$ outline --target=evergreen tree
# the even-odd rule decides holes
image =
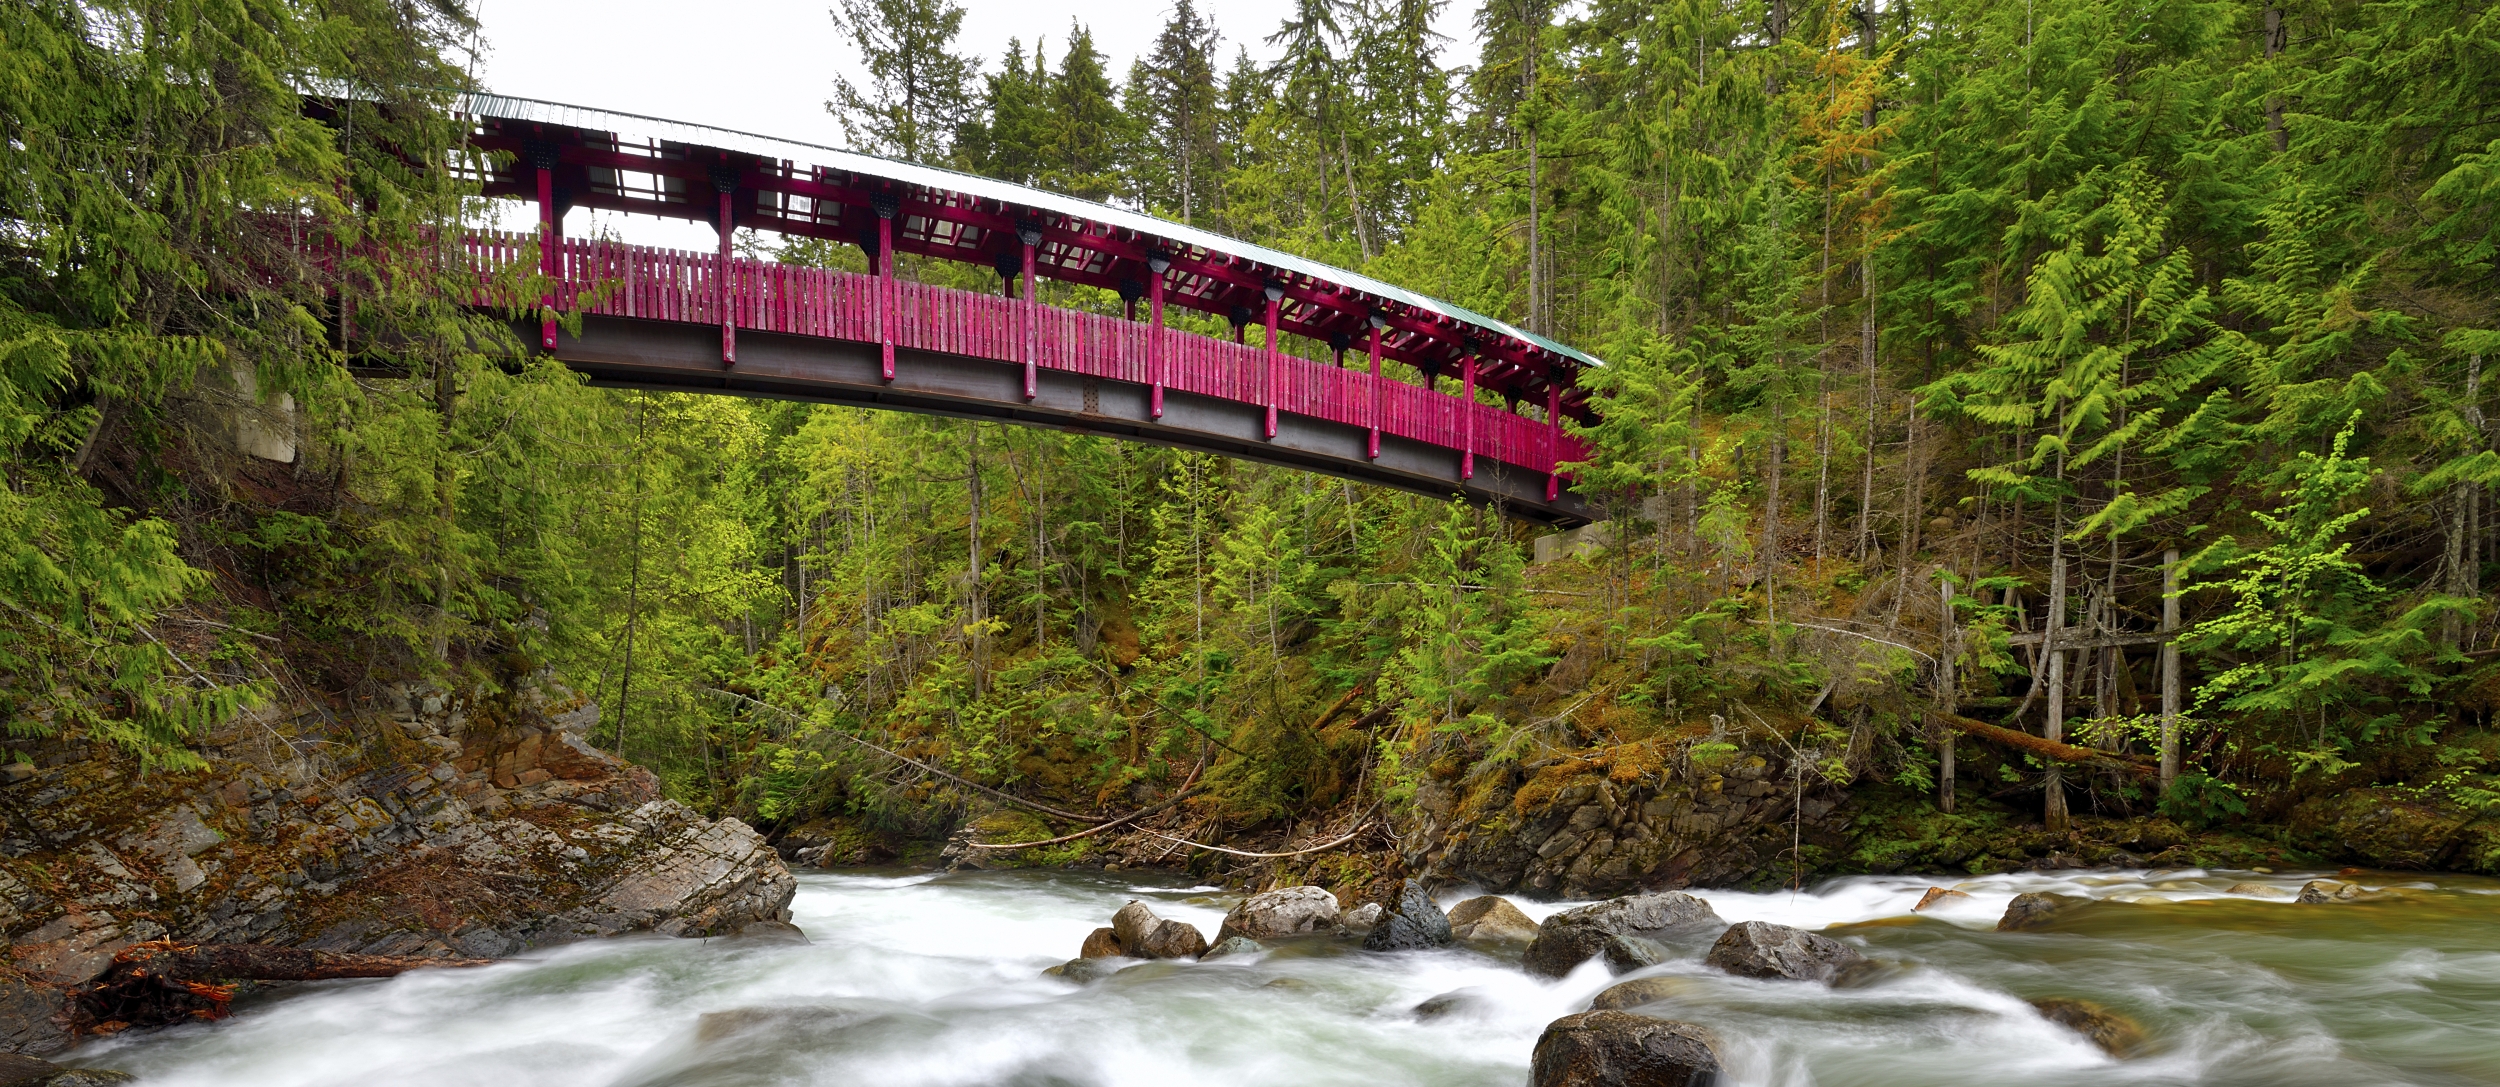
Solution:
[[[951,144],[971,112],[979,63],[953,51],[965,12],[949,0],[842,0],[831,12],[837,32],[848,37],[868,78],[865,90],[838,74],[826,108],[842,122],[847,138],[864,150],[916,162],[943,163],[953,151]]]

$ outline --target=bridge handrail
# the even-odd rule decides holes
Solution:
[[[724,323],[720,300],[727,298],[727,321],[739,329],[877,343],[874,275],[743,258],[728,261],[728,291],[715,288],[723,267],[719,255],[568,237],[559,241],[555,306],[597,315],[716,325]],[[896,279],[893,302],[897,346],[1013,363],[1025,361],[1020,333],[1029,314],[1037,368],[1150,385],[1150,324],[1004,297]],[[1275,381],[1278,410],[1449,448],[1472,447],[1473,452],[1543,475],[1560,463],[1587,459],[1584,443],[1537,420],[1395,379],[1280,353]],[[1168,388],[1237,402],[1265,404],[1265,349],[1166,327],[1163,384]],[[469,233],[465,248],[483,281],[532,257],[536,235],[482,230]],[[482,283],[478,303],[511,305]],[[1376,379],[1380,418],[1371,418]]]

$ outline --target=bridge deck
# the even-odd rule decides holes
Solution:
[[[1591,518],[1584,499],[1547,483],[1557,464],[1585,456],[1578,440],[1543,422],[1369,372],[1338,367],[1184,331],[992,295],[854,273],[738,258],[723,263],[715,255],[565,238],[558,244],[556,306],[586,315],[581,336],[561,335],[552,353],[600,383],[793,398],[1018,422],[1213,452],[1432,494],[1463,494],[1535,521],[1569,525]],[[480,233],[468,240],[472,259],[487,272],[535,258],[527,236]],[[883,374],[880,287],[897,354],[891,379]],[[722,365],[718,330],[725,322],[739,330],[737,363]],[[1270,403],[1278,410],[1273,437],[1263,417]],[[1026,359],[1036,380],[1026,387]]]

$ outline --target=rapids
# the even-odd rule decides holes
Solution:
[[[1466,950],[1380,955],[1326,940],[1216,962],[1147,964],[1085,989],[1041,976],[1131,896],[1212,934],[1235,897],[1210,888],[1136,884],[1103,873],[804,873],[793,909],[812,946],[642,938],[561,946],[491,967],[309,985],[239,1003],[234,1019],[91,1043],[63,1062],[138,1072],[146,1085],[659,1087],[823,1084],[1159,1087],[1178,1084],[1521,1085],[1538,1032],[1615,981],[1594,961],[1560,982],[1534,981],[1503,960]],[[2500,1084],[2500,882],[2459,877],[2360,877],[2364,886],[2399,890],[2391,900],[2302,906],[2288,900],[2304,876],[2176,871],[2022,874],[1944,882],[1969,893],[1923,915],[1911,913],[1927,878],[1847,878],[1805,893],[1700,892],[1728,922],[1760,919],[1827,931],[1893,967],[1872,984],[1849,989],[1728,978],[1700,966],[1701,946],[1643,972],[1688,978],[1674,1002],[1651,1010],[1714,1027],[1726,1041],[1724,1085],[2264,1084]],[[2145,1055],[2121,1062],[2032,1012],[2028,998],[2090,999],[2138,1019],[2152,1038]],[[2101,899],[2049,933],[1996,934],[1991,926],[2013,894],[2039,889]],[[1427,998],[1463,988],[1480,996],[1469,1012],[1420,1023],[1409,1010]],[[2244,880],[2280,890],[2279,900],[2224,893]],[[1516,902],[1538,919],[1567,904]]]

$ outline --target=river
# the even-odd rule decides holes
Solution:
[[[64,1061],[132,1071],[152,1086],[715,1087],[815,1084],[1167,1087],[1171,1085],[1522,1085],[1539,1031],[1614,981],[1594,961],[1559,982],[1534,981],[1500,958],[1462,950],[1381,955],[1324,940],[1225,961],[1147,964],[1083,989],[1041,975],[1132,896],[1211,935],[1235,897],[1206,888],[1143,884],[1097,873],[812,873],[801,875],[794,919],[814,941],[806,946],[645,938],[574,944],[481,969],[414,973],[386,981],[319,983],[240,1002],[235,1018],[91,1044]],[[1726,1040],[1724,1085],[2052,1086],[2068,1084],[2500,1085],[2500,882],[2448,876],[2358,876],[2397,893],[2384,901],[2298,905],[2287,900],[2302,875],[2177,871],[2026,874],[1943,882],[1970,895],[1913,915],[1927,878],[1842,879],[1807,893],[1700,892],[1727,921],[1766,920],[1828,931],[1891,966],[1872,983],[1848,989],[1728,978],[1700,965],[1700,947],[1644,972],[1687,978],[1665,1013],[1714,1028]],[[2121,1062],[2031,1011],[2028,998],[2090,999],[2139,1019],[2151,1038],[2144,1055]],[[2048,933],[1994,933],[1992,924],[2014,893],[2054,890],[2101,900]],[[1474,1011],[1421,1023],[1410,1010],[1429,996],[1474,989]],[[2275,901],[2224,890],[2249,880],[2286,894]],[[1517,900],[1533,918],[1563,907]]]

